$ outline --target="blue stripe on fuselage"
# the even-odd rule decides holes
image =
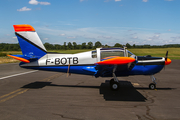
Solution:
[[[88,75],[93,75],[98,71],[94,68],[97,66],[93,65],[95,66],[70,66],[69,69],[69,73],[81,74]],[[67,72],[68,70],[68,66],[39,66],[35,67],[25,67],[23,68],[34,69],[39,70],[52,71],[63,72]]]
[[[133,69],[129,72],[129,75],[151,75],[155,74],[159,72],[163,69],[164,65],[135,65]]]

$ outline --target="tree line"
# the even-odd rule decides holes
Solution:
[[[117,42],[114,46],[104,45],[99,41],[97,41],[97,43],[96,41],[94,45],[93,42],[89,42],[87,43],[85,42],[81,44],[77,44],[76,42],[67,42],[69,43],[64,42],[64,44],[60,45],[61,44],[56,44],[44,43],[45,48],[48,50],[65,50],[82,49],[95,49],[101,47],[105,48],[116,47],[122,47],[126,46],[128,48],[170,48],[168,47],[179,48],[180,46],[180,44],[175,44],[159,45],[134,45],[136,44],[131,45],[128,43],[125,44],[125,45],[118,43]],[[0,51],[21,51],[19,44],[14,44],[4,43],[0,43]]]

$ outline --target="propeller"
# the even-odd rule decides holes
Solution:
[[[166,52],[165,61],[165,65],[170,65],[169,64],[171,63],[171,61],[168,57],[168,51]],[[164,70],[165,68],[165,67],[164,65]]]
[[[165,61],[167,61],[168,55],[168,51],[166,52]]]
[[[165,63],[167,60],[168,56],[168,52],[167,50],[165,57]],[[164,69],[165,71],[165,67],[164,65]]]

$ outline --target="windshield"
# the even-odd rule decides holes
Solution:
[[[129,51],[128,52],[128,57],[133,57],[134,59],[135,55]]]
[[[124,51],[115,51],[109,50],[111,51],[101,51],[101,59],[111,56],[119,56],[124,57]]]

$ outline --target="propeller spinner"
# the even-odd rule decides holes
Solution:
[[[165,61],[165,65],[169,65],[171,62],[171,61],[168,57],[168,51],[166,52]]]

